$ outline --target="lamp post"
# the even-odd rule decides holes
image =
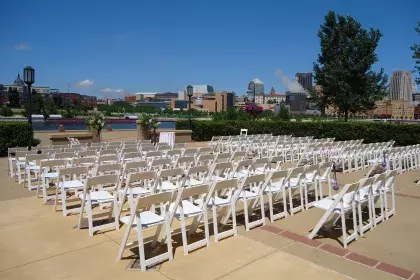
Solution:
[[[192,85],[188,85],[187,88],[187,94],[189,102],[188,104],[189,118],[189,126],[190,130],[192,129],[191,116],[191,98],[193,94],[193,89]]]
[[[28,119],[29,129],[32,130],[32,100],[31,95],[32,97],[31,87],[32,85],[35,81],[35,71],[32,67],[28,66],[26,67],[25,67],[23,71],[24,73],[24,82],[28,87]],[[30,150],[32,145],[31,139],[30,142],[28,145],[28,149]]]

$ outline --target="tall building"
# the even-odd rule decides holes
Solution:
[[[209,85],[192,85],[193,89],[193,96],[200,97],[204,94],[214,93],[214,89],[213,86]]]
[[[393,100],[403,100],[410,101],[412,98],[412,92],[413,90],[412,86],[413,84],[411,72],[404,70],[400,70],[402,71],[394,71],[391,78],[390,85],[390,99]]]
[[[305,93],[293,93],[289,91],[287,91],[286,94],[286,104],[290,106],[291,113],[292,112],[296,112],[301,113],[306,112],[307,108],[307,104],[306,95]]]
[[[296,73],[295,77],[297,81],[305,90],[312,86],[313,78],[312,73],[310,72],[303,73],[299,72],[297,73]]]
[[[264,94],[264,85],[260,79],[256,78],[249,83],[247,92],[246,93],[247,96],[249,100],[253,100],[255,98],[254,94],[256,95],[260,94]]]
[[[219,92],[207,94],[208,95],[203,95],[202,105],[202,109],[205,111],[212,112],[217,112],[226,111],[230,108],[233,108],[236,99],[235,94],[234,92],[229,92],[223,91],[225,92]]]

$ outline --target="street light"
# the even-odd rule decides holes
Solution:
[[[25,67],[23,71],[24,73],[24,82],[28,87],[28,119],[29,129],[32,130],[32,109],[31,94],[32,96],[31,90],[31,86],[35,81],[35,71],[32,67],[28,66],[26,67]],[[32,143],[31,141],[28,145],[29,150],[31,149]]]
[[[192,129],[191,118],[191,98],[193,94],[193,87],[192,85],[188,85],[187,88],[187,94],[189,102],[188,104],[189,118],[189,126],[190,130]]]

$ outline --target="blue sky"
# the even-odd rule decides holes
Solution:
[[[238,94],[244,93],[250,80],[257,77],[264,82],[267,92],[273,86],[279,92],[284,92],[284,85],[275,73],[278,68],[292,79],[296,72],[310,71],[320,49],[317,31],[327,11],[331,9],[341,14],[350,14],[361,22],[363,26],[379,28],[383,34],[378,50],[380,62],[374,67],[383,67],[388,74],[397,69],[412,69],[414,64],[410,47],[414,42],[420,42],[420,38],[414,31],[415,23],[420,20],[420,3],[416,0],[391,1],[387,0],[318,1],[308,0],[292,1],[266,0],[252,1],[205,0],[119,1],[85,1],[1,0],[0,5],[0,83],[11,83],[24,66],[30,65],[36,69],[36,85],[54,87],[66,92],[69,80],[73,91],[107,97],[122,97],[123,93],[176,91],[188,84],[211,84],[218,90],[233,90]]]

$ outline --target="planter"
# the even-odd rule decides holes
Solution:
[[[150,140],[150,132],[148,126],[144,125],[139,122],[137,122],[137,139],[140,140]]]
[[[92,142],[95,143],[102,142],[102,137],[101,130],[96,130],[98,129],[91,128],[92,138]]]

